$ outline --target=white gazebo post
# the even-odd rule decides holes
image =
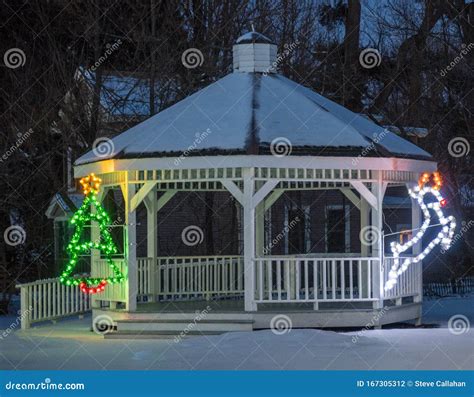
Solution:
[[[382,179],[382,171],[371,171],[376,180],[372,182],[371,189],[372,193],[375,197],[376,201],[376,206],[372,206],[371,211],[371,216],[372,232],[376,233],[377,237],[372,245],[372,257],[379,258],[372,267],[372,295],[375,300],[373,304],[374,309],[380,309],[383,305],[383,262],[384,258],[383,235],[383,201],[386,185]]]
[[[242,173],[243,177],[243,200],[242,204],[243,208],[244,250],[244,299],[245,311],[257,311],[257,306],[255,302],[255,270],[254,266],[255,250],[255,209],[253,205],[254,185],[254,168],[244,168]]]
[[[132,200],[135,194],[135,184],[129,182],[130,178],[129,172],[127,174],[126,181],[121,185],[125,206],[125,224],[124,247],[124,254],[127,267],[126,289],[125,298],[127,311],[136,311],[137,304],[138,282],[138,273],[136,253],[136,210],[132,208]]]
[[[415,235],[419,230],[422,224],[422,219],[421,210],[417,200],[411,198],[411,210],[412,234]],[[421,260],[420,262],[414,265],[419,267],[419,270],[416,274],[415,282],[417,283],[418,287],[419,294],[414,296],[414,302],[418,303],[422,303],[423,294],[423,290],[422,273],[423,265]],[[415,256],[421,253],[422,249],[422,239],[412,246],[412,255]],[[407,188],[413,189],[417,184],[413,182],[407,184]],[[422,320],[421,315],[416,320],[416,325],[421,325]]]
[[[360,230],[364,230],[366,228],[370,225],[370,207],[368,202],[361,196],[360,199]],[[368,257],[369,255],[369,246],[366,244],[361,243],[361,256],[364,257]]]
[[[91,249],[91,258],[90,256],[91,264],[91,275],[94,276],[98,268],[100,269],[99,263],[100,257],[100,251],[96,249]],[[97,222],[91,222],[91,241],[95,242],[100,240],[100,230]],[[105,189],[100,189],[96,197],[98,202],[102,203],[103,199],[106,195]],[[91,294],[91,305],[93,308],[98,307],[97,302],[99,300],[96,294]],[[92,212],[96,212],[96,208],[92,207],[91,210]]]
[[[157,200],[157,193],[158,191],[154,183],[148,192],[145,189],[146,195],[144,201],[147,211],[147,257],[151,259],[151,262],[149,268],[149,289],[151,293],[147,295],[150,302],[153,302],[156,298],[161,282],[160,278],[161,274],[158,268],[158,263],[157,259],[158,255],[158,224],[157,220],[158,214],[163,207],[177,192],[177,190],[168,190]]]
[[[156,294],[155,272],[157,264],[157,256],[158,252],[157,247],[157,193],[156,187],[153,187],[146,197],[144,201],[147,211],[147,257],[152,259],[149,268],[149,284],[151,295],[148,295],[148,300],[154,303]]]

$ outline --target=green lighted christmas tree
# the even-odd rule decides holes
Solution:
[[[71,224],[75,225],[75,231],[67,247],[67,251],[69,256],[69,261],[60,277],[60,281],[64,284],[70,286],[79,286],[84,293],[93,294],[104,291],[107,284],[114,284],[124,281],[124,276],[112,259],[112,254],[119,252],[108,229],[111,221],[109,216],[96,197],[99,190],[101,179],[90,173],[90,175],[81,179],[80,183],[82,184],[85,196],[83,203],[70,220]],[[113,271],[113,276],[100,278],[86,277],[77,277],[72,274],[77,264],[80,255],[90,252],[91,249],[96,249],[103,253],[108,264]],[[81,237],[87,224],[93,221],[97,222],[99,226],[101,238],[97,241],[89,241],[81,242]],[[93,206],[97,211],[92,212]]]

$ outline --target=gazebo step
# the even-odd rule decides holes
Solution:
[[[194,320],[182,319],[155,319],[151,320],[143,319],[132,319],[130,320],[117,320],[117,323],[179,323],[188,324]],[[251,319],[226,319],[222,320],[216,319],[205,319],[201,320],[198,320],[195,322],[200,323],[218,324],[223,323],[232,323],[236,324],[240,323],[245,324],[253,324],[254,321]]]
[[[201,311],[190,311],[184,306],[180,309],[179,307],[174,311],[168,309],[164,310],[152,304],[146,304],[142,306],[150,306],[149,311],[148,312],[143,310],[135,312],[126,313],[126,316],[118,316],[116,321],[145,321],[147,322],[156,320],[161,321],[165,320],[170,321],[178,321],[193,322],[200,315],[203,317],[201,321],[208,321],[212,320],[225,322],[237,320],[240,321],[253,320],[253,314],[242,312],[235,312],[229,311],[225,312],[223,307],[222,312],[214,311],[205,314]],[[178,306],[179,302],[175,305]]]
[[[190,331],[185,336],[181,335],[181,332],[171,331],[145,331],[141,332],[133,331],[118,331],[114,332],[111,332],[104,335],[104,339],[174,339],[178,338],[181,339],[196,336],[203,336],[218,335],[224,333],[217,331]]]
[[[191,320],[178,318],[172,319],[166,319],[140,320],[117,320],[117,333],[126,332],[153,332],[160,333],[164,331],[177,334],[182,333],[189,334],[192,332],[217,332],[217,333],[233,331],[251,331],[253,328],[253,320],[245,319],[224,319],[226,320],[211,319]]]

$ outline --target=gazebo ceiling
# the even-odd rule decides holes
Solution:
[[[247,70],[254,64],[256,70],[262,70],[262,62],[267,64],[269,73],[244,72],[237,70],[141,123],[113,138],[113,152],[108,157],[98,156],[91,150],[75,161],[77,165],[108,159],[142,158],[180,156],[185,152],[188,156],[234,154],[270,154],[270,145],[279,138],[284,138],[291,146],[291,155],[332,156],[359,156],[363,151],[365,157],[390,157],[431,160],[431,155],[412,143],[307,88],[273,72],[276,56],[272,50],[261,52],[262,46],[274,44],[256,43],[243,39],[234,46],[234,55],[245,58],[235,60]]]

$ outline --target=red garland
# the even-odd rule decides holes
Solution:
[[[104,291],[106,284],[107,286],[107,282],[106,280],[102,280],[97,286],[93,287],[88,287],[86,283],[85,282],[81,282],[79,286],[82,292],[85,293],[89,294],[93,294]]]

